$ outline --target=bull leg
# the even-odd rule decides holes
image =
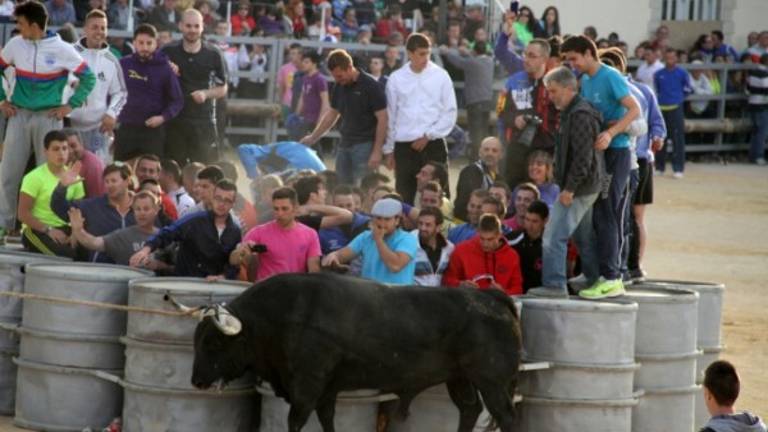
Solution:
[[[487,384],[479,386],[480,392],[486,407],[493,417],[498,427],[504,432],[512,432],[514,427],[515,420],[515,416],[512,397],[512,393],[508,393],[509,389],[514,389],[514,386],[501,386],[496,383]]]
[[[449,394],[451,399],[458,408],[460,414],[458,432],[471,432],[473,429],[482,410],[482,404],[479,399],[476,389],[466,378],[459,378],[446,383]]]
[[[332,394],[324,397],[319,401],[316,408],[316,412],[320,423],[324,432],[335,432],[335,427],[334,423],[336,399],[336,394]]]
[[[313,409],[310,405],[305,403],[293,402],[290,407],[288,418],[288,428],[289,432],[300,432],[301,430],[307,422],[310,415]]]

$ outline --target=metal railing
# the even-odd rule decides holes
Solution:
[[[305,49],[315,49],[322,51],[343,47],[353,55],[363,53],[381,53],[386,50],[386,45],[374,44],[342,43],[331,43],[312,40],[300,40],[281,38],[238,37],[206,36],[207,40],[224,41],[230,44],[262,45],[268,57],[267,73],[262,77],[266,83],[266,96],[262,99],[255,99],[254,102],[280,104],[280,96],[277,91],[277,74],[279,69],[285,62],[285,53],[291,44],[298,43]],[[754,65],[713,63],[699,65],[683,64],[679,65],[686,70],[713,70],[718,72],[721,85],[721,93],[714,95],[691,95],[686,98],[686,102],[695,101],[710,101],[716,104],[716,119],[725,119],[728,113],[725,107],[740,103],[746,108],[747,95],[743,93],[726,93],[729,73],[752,69]],[[227,136],[253,137],[255,143],[267,143],[277,141],[287,136],[287,131],[281,124],[281,119],[276,117],[262,118],[259,125],[235,126],[230,119],[226,129]],[[738,137],[740,133],[726,133],[721,131],[714,134],[713,142],[705,143],[687,142],[686,151],[691,152],[717,152],[749,149],[746,139],[739,142],[727,142],[726,138]],[[0,34],[3,44],[9,39],[13,24],[2,24],[3,28]],[[493,88],[497,92],[503,90],[506,77],[496,77]],[[239,70],[230,74],[246,80],[252,77],[251,71]],[[110,37],[131,37],[131,32],[110,30]],[[736,110],[737,118],[746,118],[746,109]],[[464,88],[464,82],[455,82],[454,86],[458,93]],[[638,67],[640,61],[629,61],[629,68]],[[333,131],[327,135],[332,139],[339,139],[338,133]],[[180,34],[173,34],[174,39],[180,38]]]

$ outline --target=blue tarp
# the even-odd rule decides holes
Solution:
[[[265,145],[249,144],[241,144],[238,148],[238,153],[241,161],[246,170],[248,177],[252,179],[263,174],[277,173],[292,169],[296,170],[311,169],[319,173],[327,169],[314,150],[304,145],[294,141],[285,141]]]

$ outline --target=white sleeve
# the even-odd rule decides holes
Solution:
[[[455,94],[452,82],[446,71],[441,69],[441,87],[440,92],[441,98],[439,102],[442,113],[437,121],[428,127],[426,134],[430,140],[441,138],[448,136],[456,124],[457,116],[457,106]]]
[[[120,113],[127,102],[127,87],[124,78],[122,68],[117,58],[110,54],[106,57],[114,64],[114,71],[110,81],[109,93],[110,101],[106,114],[113,118],[117,119]]]
[[[397,92],[396,88],[397,84],[397,80],[396,75],[392,74],[385,87],[387,105],[388,123],[388,130],[386,139],[382,149],[383,154],[390,154],[394,152],[396,128],[397,108]]]

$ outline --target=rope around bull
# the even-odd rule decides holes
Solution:
[[[0,292],[0,296],[15,297],[25,299],[42,301],[52,303],[57,303],[93,307],[95,308],[116,310],[128,312],[137,312],[178,317],[188,317],[193,318],[190,312],[174,311],[116,304],[85,300],[78,300],[35,294],[14,292],[8,291]]]

